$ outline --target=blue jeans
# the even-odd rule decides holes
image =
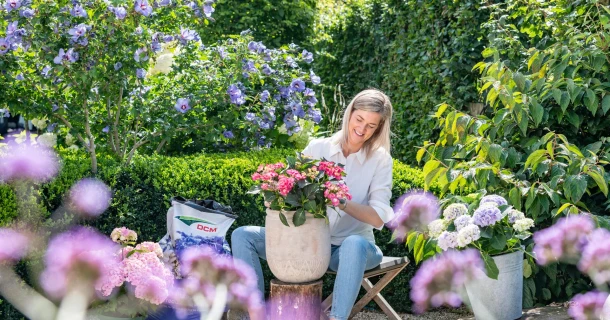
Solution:
[[[334,285],[331,312],[330,317],[339,320],[347,320],[359,292],[364,272],[377,266],[381,263],[383,254],[375,244],[358,235],[353,235],[346,238],[340,246],[331,245],[331,257],[329,269],[338,273]],[[245,226],[236,229],[231,235],[232,249],[233,256],[252,266],[256,272],[259,289],[264,296],[264,281],[259,258],[266,259],[265,242],[265,227]]]

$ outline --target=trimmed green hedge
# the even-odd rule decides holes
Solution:
[[[252,184],[251,175],[261,163],[277,162],[283,160],[285,156],[294,154],[292,150],[267,150],[259,152],[201,155],[182,157],[146,156],[137,156],[131,165],[124,167],[107,157],[100,157],[100,161],[98,177],[112,186],[114,193],[112,204],[107,212],[91,224],[102,232],[108,234],[116,227],[125,226],[138,232],[142,240],[158,241],[166,232],[166,213],[170,205],[170,197],[178,195],[188,198],[209,198],[230,206],[239,217],[229,233],[235,228],[244,225],[264,225],[264,208],[262,198],[245,193]],[[42,186],[40,198],[46,209],[50,212],[59,207],[64,196],[72,184],[83,177],[90,176],[89,161],[83,154],[65,153],[61,156],[63,160],[63,170],[57,178]],[[407,269],[384,290],[384,296],[397,310],[404,312],[410,310],[409,287],[408,282],[414,271],[414,265]],[[394,160],[394,182],[393,191],[394,199],[409,189],[420,188],[423,184],[422,172]],[[1,225],[8,223],[16,214],[15,196],[5,185],[0,190]],[[389,244],[391,233],[385,229],[376,234],[377,242],[385,255],[400,256],[408,255],[406,248],[399,244]],[[332,277],[325,277],[325,295],[332,291]],[[0,305],[0,315],[7,315],[7,304]],[[265,267],[266,280],[272,278],[270,271]]]

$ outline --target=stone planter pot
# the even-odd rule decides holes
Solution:
[[[331,250],[329,226],[324,219],[314,218],[311,214],[307,214],[306,222],[302,226],[295,227],[292,222],[293,212],[284,212],[290,227],[286,227],[280,220],[279,211],[267,209],[265,224],[265,234],[266,256],[269,267],[276,278],[281,281],[291,283],[297,283],[314,281],[320,279],[325,273],[329,266]]]
[[[479,279],[466,284],[466,289],[472,310],[477,320],[512,320],[520,318],[522,314],[523,269],[523,251],[510,253],[492,257],[494,260],[499,270],[498,280],[491,279],[484,275]]]

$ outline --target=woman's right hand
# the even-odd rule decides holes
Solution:
[[[267,208],[269,208],[271,204],[270,202],[266,201],[264,201],[264,206]]]

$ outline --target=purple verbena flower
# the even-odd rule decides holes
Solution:
[[[29,180],[39,182],[44,182],[49,180],[57,174],[59,167],[57,156],[52,150],[38,146],[26,144],[19,145],[11,144],[4,154],[0,155],[0,181],[8,182],[15,180]]]
[[[95,284],[106,282],[105,278],[111,275],[111,271],[119,262],[115,255],[120,247],[113,242],[109,238],[90,229],[81,227],[58,235],[51,239],[44,257],[45,269],[41,275],[41,286],[50,296],[57,299],[66,295],[75,284],[91,281]],[[93,278],[84,279],[85,276]]]
[[[16,10],[20,8],[22,4],[22,1],[20,0],[6,0],[4,7],[7,11],[7,12],[11,12],[12,10]]]
[[[301,54],[302,59],[307,63],[309,63],[313,62],[313,53],[310,52],[304,49]]]
[[[496,206],[487,204],[479,207],[473,214],[474,224],[482,227],[494,225],[494,224],[502,219],[502,214],[500,210]]]
[[[431,259],[424,261],[410,282],[411,288],[410,297],[414,304],[414,311],[421,314],[430,308],[435,308],[444,305],[448,305],[452,307],[458,307],[462,302],[459,293],[463,286],[466,282],[483,276],[482,270],[484,265],[479,252],[475,249],[469,249],[462,251],[449,250]]]
[[[588,275],[597,286],[601,286],[606,283],[610,282],[610,246],[607,245],[610,243],[610,231],[603,229],[597,229],[592,232],[588,238],[588,242],[582,251],[582,257],[578,263],[579,270]]]
[[[315,75],[316,74],[312,71],[310,71],[310,78],[311,82],[315,85],[317,85],[321,83],[321,80],[319,76]]]
[[[496,206],[497,207],[508,204],[507,200],[502,197],[498,195],[485,195],[481,200],[479,204],[481,206],[484,204],[491,204]]]
[[[87,18],[88,16],[87,11],[79,4],[75,4],[70,10],[70,14],[75,17],[80,17]]]
[[[394,229],[398,239],[404,239],[404,238],[408,232],[419,229],[427,225],[432,221],[436,219],[440,216],[440,209],[438,200],[432,193],[421,191],[412,191],[406,193],[397,200],[394,207],[395,216],[394,220],[389,223],[389,227]]]
[[[149,4],[147,0],[136,0],[134,5],[135,7],[135,11],[147,17],[150,16],[153,10],[152,6]]]
[[[594,230],[594,224],[591,219],[583,215],[571,215],[560,219],[552,226],[534,233],[533,238],[535,245],[533,250],[535,254],[538,264],[543,265],[557,261],[561,261],[575,263],[580,258],[582,250],[587,241],[587,236]]]
[[[261,92],[260,99],[261,102],[267,102],[267,101],[269,98],[270,94],[268,90],[263,90],[265,91]]]
[[[571,301],[568,311],[568,315],[575,320],[594,320],[601,319],[604,304],[608,298],[608,292],[592,291],[584,294],[576,294]]]
[[[186,113],[187,111],[191,109],[190,104],[189,106],[190,100],[187,98],[179,98],[174,106],[176,110],[182,113]]]
[[[109,207],[111,199],[111,191],[109,187],[100,180],[92,178],[85,178],[73,185],[69,193],[71,206],[80,214],[87,217],[95,217],[100,215]]]
[[[233,139],[235,137],[231,130],[226,130],[223,132],[223,136],[228,139]]]
[[[30,241],[28,237],[22,233],[11,229],[5,228],[0,228],[0,264],[13,263],[18,261],[26,255]]]
[[[137,78],[143,79],[144,78],[145,78],[147,73],[146,70],[139,68],[137,69],[136,70],[136,74]]]

